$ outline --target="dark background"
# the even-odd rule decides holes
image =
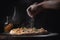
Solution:
[[[18,17],[20,17],[20,21],[18,22],[23,23],[27,22],[27,24],[30,19],[31,18],[27,15],[26,10],[27,7],[35,2],[40,2],[44,0],[29,0],[31,1],[25,0],[3,0],[1,1],[0,2],[1,6],[0,4],[0,12],[1,10],[0,15],[0,32],[3,32],[4,24],[6,20],[6,16],[12,17],[14,11],[14,7],[18,8],[17,9],[17,14],[21,15]],[[46,29],[51,32],[59,32],[60,28],[60,18],[59,9],[58,11],[54,10],[49,10],[47,11],[46,11],[43,13],[39,15],[37,15],[37,17],[35,19],[35,27],[39,28],[40,27],[42,26]],[[24,23],[24,25],[25,25],[25,24]]]

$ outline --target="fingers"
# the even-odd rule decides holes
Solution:
[[[37,4],[39,3],[34,3],[34,4],[29,6],[26,11],[27,11],[28,16],[32,17],[31,18],[38,14],[38,12],[40,12],[42,8],[41,7],[41,6]]]
[[[29,6],[26,11],[27,11],[28,17],[29,15],[32,19],[35,15],[35,13],[36,15],[38,10],[37,9],[37,3],[33,3],[35,4]]]
[[[31,6],[29,6],[26,11],[27,11],[28,17],[29,15],[32,19],[33,15],[32,17],[31,13],[32,15],[31,10]]]

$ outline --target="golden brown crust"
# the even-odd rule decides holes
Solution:
[[[34,28],[15,28],[17,29],[12,29],[10,32],[10,34],[20,35],[25,34],[39,34],[37,33],[43,34],[49,32],[43,28],[38,29]]]
[[[7,32],[8,32],[13,28],[13,24],[11,23],[10,23],[4,27],[4,31]]]

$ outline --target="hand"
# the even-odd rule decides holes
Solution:
[[[38,13],[42,11],[41,7],[38,6],[38,3],[34,3],[34,4],[29,6],[27,9],[27,14],[32,18],[38,14]]]
[[[60,1],[56,0],[57,1],[45,1],[38,4],[38,6],[40,6],[45,9],[54,9],[55,10],[60,9]]]
[[[49,10],[53,10],[51,9],[56,10],[60,9],[60,4],[59,6],[60,2],[60,1],[44,1],[42,2],[37,4],[37,3],[34,4],[29,6],[27,9],[27,14],[32,18],[38,14],[39,13],[46,11],[46,9]]]

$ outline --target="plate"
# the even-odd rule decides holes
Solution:
[[[45,37],[56,36],[60,34],[57,33],[53,33],[45,34],[43,35],[44,34],[40,35],[42,34],[32,35],[31,34],[29,35],[25,34],[27,35],[11,35],[7,33],[3,33],[1,34],[0,35],[1,35],[5,37]]]

